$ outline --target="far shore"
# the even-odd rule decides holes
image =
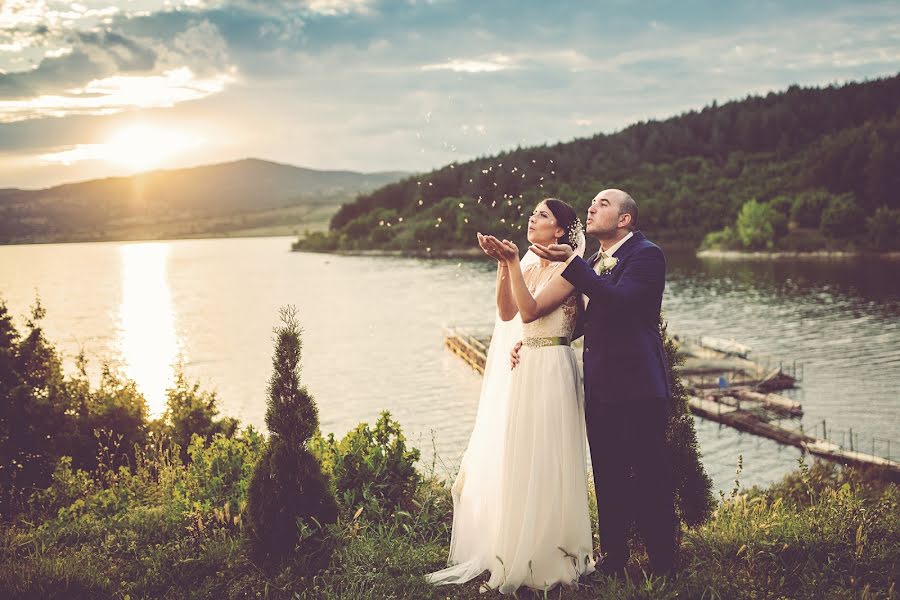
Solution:
[[[702,250],[695,252],[698,258],[733,260],[847,260],[863,258],[881,260],[900,260],[900,251],[887,252],[845,251],[814,251],[806,252],[784,251],[756,251],[752,252],[728,250]],[[478,248],[423,249],[417,250],[375,249],[361,250],[331,250],[327,251],[311,250],[300,248],[293,251],[333,254],[347,256],[391,257],[449,259],[457,258],[470,259],[484,257],[483,252]]]
[[[484,253],[478,248],[459,248],[455,249],[409,250],[372,249],[368,250],[338,250],[322,251],[303,249],[295,249],[292,251],[303,252],[311,252],[349,256],[384,257],[423,258],[433,258],[437,259],[448,258],[459,258],[470,259],[484,257]]]
[[[775,260],[792,259],[837,260],[868,258],[883,260],[900,260],[900,252],[896,251],[888,252],[855,251],[829,251],[825,250],[801,252],[795,251],[755,251],[751,252],[731,250],[702,250],[695,254],[700,258],[710,258],[730,260]]]

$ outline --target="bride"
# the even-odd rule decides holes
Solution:
[[[570,346],[581,301],[571,284],[560,276],[564,263],[546,261],[529,252],[520,261],[518,249],[512,242],[478,234],[478,241],[485,253],[497,260],[497,320],[487,359],[476,422],[452,490],[454,517],[448,567],[425,576],[434,584],[462,584],[490,570],[489,588],[513,594],[522,584],[542,591],[559,584],[575,584],[580,576],[593,571],[591,524],[589,518],[583,388],[574,352]],[[533,244],[567,243],[583,256],[585,240],[581,224],[571,206],[551,197],[539,203],[528,221],[528,241]],[[513,344],[521,339],[520,364],[511,371],[508,360]]]

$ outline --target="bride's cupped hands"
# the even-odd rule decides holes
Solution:
[[[485,254],[505,265],[509,265],[519,261],[519,249],[514,243],[507,240],[500,240],[494,236],[477,233],[477,238],[479,245]]]

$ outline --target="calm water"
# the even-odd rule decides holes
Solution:
[[[303,378],[318,402],[323,430],[341,435],[360,421],[373,421],[382,409],[389,409],[429,460],[435,447],[441,469],[453,470],[462,454],[475,414],[481,378],[442,347],[442,325],[492,323],[494,268],[485,262],[330,256],[289,252],[291,237],[139,243],[102,243],[0,247],[0,292],[19,323],[38,294],[47,310],[45,329],[72,368],[74,355],[84,349],[95,376],[104,359],[137,381],[155,415],[163,411],[165,387],[172,381],[172,365],[181,361],[188,375],[218,392],[223,412],[262,428],[277,308],[290,303],[298,306],[304,331]],[[790,393],[804,404],[808,430],[825,419],[834,436],[851,427],[868,449],[874,435],[881,454],[887,449],[881,439],[894,439],[891,455],[900,455],[900,263],[875,261],[750,263],[706,260],[674,254],[669,256],[669,282],[663,306],[672,332],[735,338],[756,350],[805,364],[803,387]],[[730,489],[738,456],[744,456],[743,485],[767,484],[796,466],[799,451],[698,419],[698,433],[706,466],[719,488]]]

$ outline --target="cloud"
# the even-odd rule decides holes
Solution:
[[[156,52],[151,48],[134,40],[112,31],[103,31],[99,32],[77,32],[72,36],[85,46],[95,48],[100,51],[100,60],[107,57],[113,61],[115,69],[121,71],[147,71],[153,69],[156,61]]]
[[[229,64],[227,45],[217,27],[208,21],[187,20],[181,30],[170,35],[157,37],[132,35],[109,29],[66,32],[63,45],[44,51],[44,56],[36,66],[28,70],[0,74],[0,122],[9,123],[23,120],[78,115],[107,115],[122,111],[171,106],[222,92],[228,84],[236,81],[236,70]]]
[[[374,2],[371,0],[307,0],[304,4],[308,10],[314,13],[331,16],[345,15],[350,13],[371,14]]]
[[[91,81],[83,87],[67,90],[65,94],[45,95],[15,100],[0,100],[0,123],[9,123],[28,119],[77,115],[104,115],[132,109],[170,107],[178,103],[198,99],[221,92],[233,79],[230,75],[222,74],[207,78],[198,78],[187,66],[157,75],[145,76],[129,76],[119,75]]]
[[[213,136],[204,150],[211,156],[239,138],[230,152],[322,167],[417,170],[527,144],[537,144],[620,129],[637,120],[665,117],[708,104],[784,88],[791,84],[816,85],[895,73],[900,62],[900,8],[889,3],[797,0],[791,3],[716,3],[711,0],[678,5],[564,2],[554,7],[532,0],[428,0],[148,0],[111,2],[80,0],[84,10],[64,1],[36,0],[21,15],[9,18],[8,3],[0,3],[0,18],[16,25],[0,32],[0,118],[0,149],[30,148],[30,156],[62,152],[104,139],[87,140],[99,127],[125,126],[124,119],[153,113],[161,123],[177,120],[187,128],[200,119],[235,127],[227,136]]]
[[[57,90],[81,84],[94,78],[101,76],[105,73],[105,69],[94,61],[84,49],[78,49],[61,56],[56,56],[43,59],[37,67],[29,71],[12,73],[0,74],[0,99],[35,97],[50,90]]]
[[[489,73],[515,68],[510,57],[502,55],[496,55],[482,59],[465,60],[467,59],[452,59],[443,63],[423,65],[420,70],[427,71],[437,71],[444,70],[456,72],[473,73]]]

